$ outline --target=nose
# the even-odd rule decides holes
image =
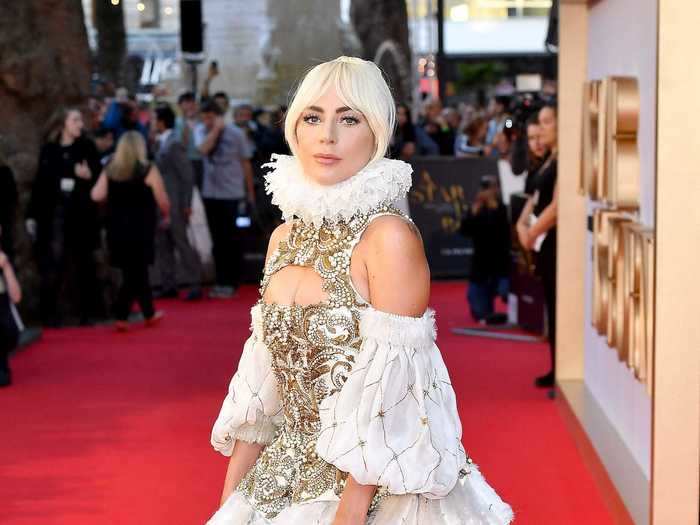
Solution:
[[[335,123],[331,121],[326,123],[323,127],[321,138],[321,143],[325,145],[328,144],[335,144],[337,140]]]

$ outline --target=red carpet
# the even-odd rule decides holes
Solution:
[[[15,525],[159,525],[202,524],[217,506],[227,460],[209,448],[209,432],[248,333],[249,311],[257,293],[251,286],[237,300],[191,304],[173,301],[160,303],[168,314],[161,326],[151,329],[137,328],[126,334],[115,334],[110,328],[72,329],[46,332],[43,340],[12,358],[16,385],[0,392],[0,523]],[[613,522],[553,402],[531,386],[533,377],[547,369],[545,346],[454,336],[448,328],[466,324],[463,284],[434,283],[432,303],[438,312],[439,341],[460,401],[465,446],[492,485],[515,508],[517,524],[602,525]]]

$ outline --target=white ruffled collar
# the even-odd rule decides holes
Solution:
[[[279,207],[285,221],[297,217],[306,223],[320,227],[324,220],[330,223],[348,220],[357,214],[366,213],[381,206],[391,204],[404,197],[410,189],[412,168],[407,162],[383,158],[371,163],[347,180],[331,186],[320,185],[310,180],[304,175],[299,162],[294,156],[272,154],[271,162],[263,165],[273,169],[265,175],[265,191],[272,196],[272,203]]]

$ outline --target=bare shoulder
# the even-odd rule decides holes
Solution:
[[[396,216],[386,216],[375,219],[365,231],[363,258],[367,268],[371,302],[376,309],[399,315],[418,316],[423,314],[428,304],[430,289],[430,274],[420,234],[413,223]]]
[[[377,218],[371,222],[365,232],[364,237],[369,252],[373,251],[373,249],[378,249],[383,251],[389,249],[398,256],[403,256],[412,255],[425,259],[423,243],[420,233],[414,223],[398,216],[392,215]]]

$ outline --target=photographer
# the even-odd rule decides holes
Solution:
[[[557,119],[556,106],[549,103],[539,111],[540,140],[550,153],[536,174],[533,183],[534,193],[523,209],[516,227],[519,240],[524,249],[536,251],[536,273],[541,278],[545,297],[547,316],[547,324],[551,361],[551,368],[549,372],[535,379],[536,387],[547,388],[553,387],[555,382],[556,328],[556,258],[557,186]]]
[[[202,105],[201,112],[202,124],[195,129],[195,142],[204,160],[204,173],[202,194],[208,223],[213,243],[213,254],[216,270],[216,285],[210,294],[211,297],[226,298],[233,296],[240,276],[240,251],[235,244],[237,217],[244,213],[246,206],[246,198],[249,205],[255,205],[255,196],[251,161],[252,153],[245,135],[238,127],[225,123],[219,107],[211,101]]]
[[[486,323],[494,322],[494,301],[497,295],[505,301],[508,295],[511,260],[511,235],[507,209],[500,196],[496,178],[484,175],[481,180],[481,187],[461,224],[460,233],[472,239],[473,247],[472,265],[467,296],[472,316],[475,320]]]

